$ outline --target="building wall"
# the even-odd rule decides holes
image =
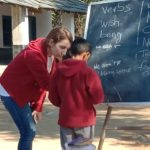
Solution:
[[[35,16],[36,18],[36,36],[38,37],[42,37],[47,35],[52,28],[52,23],[51,18],[52,20],[51,11],[43,10],[42,11],[38,13],[34,12],[29,12],[29,16]],[[10,5],[6,5],[2,4],[4,5],[0,5],[0,46],[2,49],[3,45],[3,39],[2,22],[2,17],[3,15],[10,16],[11,16],[11,7]],[[74,14],[70,13],[63,13],[62,18],[62,22],[63,26],[66,26],[72,33],[74,37]]]
[[[74,38],[75,33],[74,20],[74,14],[72,13],[63,13],[62,16],[62,25],[66,27],[71,31],[73,38]]]
[[[52,29],[51,12],[50,11],[42,10],[42,12],[37,14],[35,14],[36,18],[36,25],[37,33],[37,37],[43,37],[47,36],[47,35],[50,31]]]
[[[11,7],[8,5],[0,5],[0,47],[3,47],[3,37],[2,24],[2,17],[3,15],[10,16],[11,16]]]
[[[51,12],[49,11],[43,10],[39,13],[37,13],[29,12],[29,16],[35,16],[36,18],[36,36],[38,37],[42,37],[47,35],[52,28],[51,16]],[[5,15],[11,16],[11,6],[9,5],[0,5],[0,45],[1,49],[3,46],[3,33],[2,29],[3,31],[2,26],[2,16]]]

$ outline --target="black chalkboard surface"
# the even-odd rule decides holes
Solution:
[[[93,47],[93,52],[90,60],[89,61],[89,65],[93,67],[97,72],[100,75],[104,89],[106,97],[106,101],[111,103],[120,102],[150,102],[150,0],[114,0],[108,1],[92,3],[89,5],[88,10],[86,22],[85,33],[84,37],[92,43]]]

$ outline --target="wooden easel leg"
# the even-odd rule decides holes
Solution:
[[[112,109],[112,107],[108,106],[107,111],[107,112],[103,126],[101,134],[99,143],[98,148],[97,150],[102,150],[102,147],[104,142],[105,136],[105,132],[107,125],[108,121],[109,121]]]

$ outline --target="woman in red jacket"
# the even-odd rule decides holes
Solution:
[[[35,40],[30,42],[28,46],[17,55],[7,67],[4,72],[0,78],[0,95],[3,103],[13,119],[20,133],[20,138],[18,146],[18,150],[32,150],[32,142],[35,136],[36,129],[35,122],[39,120],[40,114],[42,110],[42,105],[46,94],[46,90],[48,90],[50,82],[50,75],[54,73],[56,63],[56,59],[61,60],[63,55],[65,54],[67,50],[70,46],[72,41],[72,36],[70,32],[66,28],[62,27],[57,27],[48,34],[46,38],[39,38]],[[30,109],[32,106],[32,110]]]
[[[94,126],[96,122],[96,112],[94,106],[96,104],[102,103],[104,99],[104,95],[103,90],[100,79],[97,74],[93,69],[88,66],[86,62],[90,56],[91,52],[91,46],[86,40],[81,38],[74,41],[69,51],[71,55],[70,60],[69,58],[59,63],[56,71],[53,76],[49,91],[49,99],[52,103],[54,105],[60,108],[59,111],[59,117],[58,124],[60,125],[60,129],[61,145],[63,150],[67,150],[67,142],[70,145],[79,145],[87,139],[91,140],[93,136],[94,132]],[[89,147],[84,146],[76,149],[95,149],[93,145],[88,145]]]

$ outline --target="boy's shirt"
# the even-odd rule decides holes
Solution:
[[[73,127],[71,128],[83,127],[91,125],[94,125],[96,122],[96,113],[95,109],[93,105],[96,104],[102,103],[104,100],[104,95],[102,85],[100,80],[97,74],[93,69],[88,66],[87,65],[85,61],[78,60],[72,59],[67,59],[60,63],[59,64],[57,69],[53,77],[52,78],[50,87],[49,92],[49,98],[52,103],[56,106],[60,107],[59,117],[58,124],[64,127]]]

